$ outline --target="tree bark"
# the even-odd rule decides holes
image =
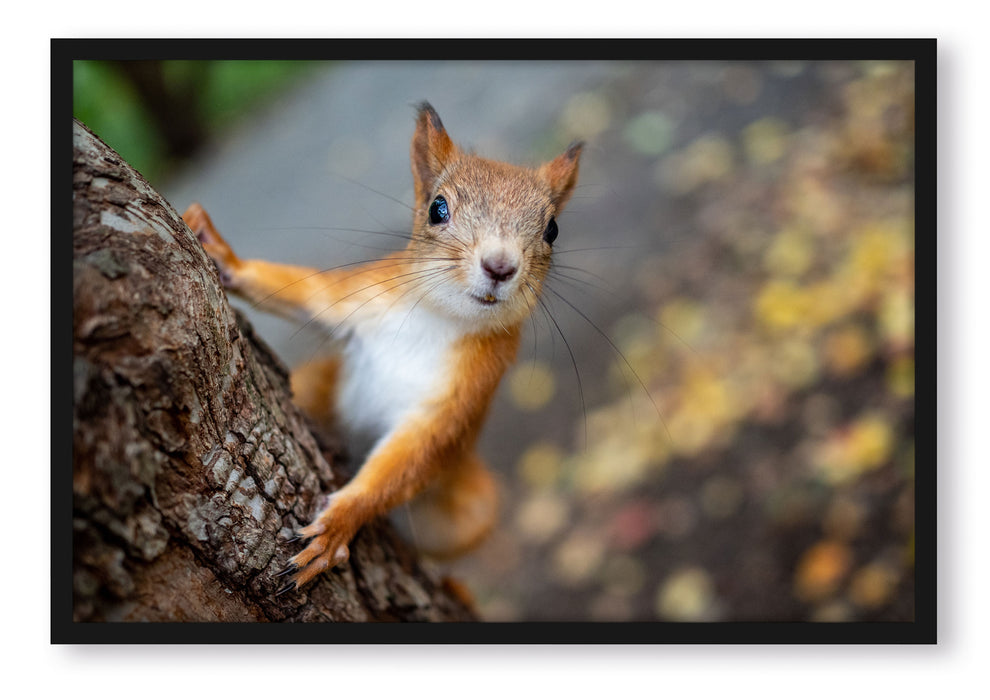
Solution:
[[[290,398],[287,370],[228,304],[213,264],[177,213],[146,181],[78,121],[74,124],[73,349],[74,411],[73,442],[73,619],[78,621],[277,621],[472,620],[471,610],[441,580],[420,565],[411,550],[384,520],[364,527],[352,544],[350,561],[302,591],[275,596],[285,582],[276,576],[301,545],[286,541],[318,511],[320,499],[346,481],[336,445],[316,436]]]

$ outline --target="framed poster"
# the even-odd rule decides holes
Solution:
[[[227,641],[599,643],[616,642],[935,642],[935,419],[915,406],[934,406],[934,349],[933,310],[935,40],[699,41],[650,40],[360,41],[53,41],[53,278],[74,281],[53,293],[53,385],[74,387],[73,396],[53,396],[53,642]],[[178,216],[196,201],[237,256],[301,271],[250,295],[212,250],[213,262]],[[419,506],[437,493],[491,531],[454,562],[423,558],[435,530]],[[322,402],[345,412],[338,424],[316,425],[288,399],[306,405],[310,383],[289,380],[287,368],[310,367],[349,342],[343,378]],[[451,310],[433,298],[449,284],[475,296],[475,311]],[[493,362],[502,380],[478,401],[465,396]],[[400,468],[368,467],[395,445],[405,435]],[[328,497],[356,479],[362,488],[353,508]],[[458,512],[439,532],[473,533]],[[475,459],[486,464],[484,487],[476,484]],[[311,560],[329,571],[299,578]],[[489,487],[498,500],[471,500]],[[494,312],[516,302],[526,313]],[[73,228],[72,253],[60,232]],[[331,621],[386,623],[326,626]]]

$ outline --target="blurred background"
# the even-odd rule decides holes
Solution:
[[[911,62],[264,62],[75,62],[74,113],[145,176],[180,211],[199,200],[240,255],[324,267],[372,259],[397,246],[391,232],[408,232],[412,191],[408,154],[416,103],[430,100],[455,141],[486,156],[532,165],[559,154],[574,138],[586,140],[579,187],[562,217],[547,305],[527,326],[520,360],[504,381],[480,446],[502,484],[501,526],[481,549],[460,561],[435,565],[468,584],[488,620],[713,621],[908,621],[914,618],[914,74]],[[236,303],[290,367],[320,354],[321,336]]]

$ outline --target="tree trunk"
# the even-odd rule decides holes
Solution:
[[[286,583],[276,575],[301,545],[286,541],[318,511],[320,498],[343,484],[338,448],[316,436],[291,400],[286,370],[229,305],[211,261],[172,207],[113,151],[78,122],[74,126],[73,354],[74,404],[73,463],[73,617],[75,621],[272,621],[471,620],[471,610],[442,582],[422,567],[386,521],[365,526],[352,544],[350,562],[300,592],[274,595]]]

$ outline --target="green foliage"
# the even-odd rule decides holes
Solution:
[[[150,121],[133,87],[107,61],[73,61],[73,116],[83,122],[139,171],[151,179],[161,172],[165,156],[165,148],[163,140]]]
[[[180,160],[171,150],[149,106],[114,61],[75,61],[73,68],[73,114],[102,138],[148,179],[154,181],[166,175]],[[306,61],[182,61],[161,61],[164,92],[193,104],[195,113],[190,116],[203,127],[203,133],[214,136],[249,111],[260,106],[309,72],[316,64]]]
[[[246,108],[254,107],[263,100],[269,98],[291,81],[295,80],[305,71],[312,67],[313,63],[297,61],[216,61],[209,64],[208,99],[204,101],[204,114],[210,127],[219,127],[235,117]],[[170,65],[176,70],[202,70],[202,63],[182,61]]]

